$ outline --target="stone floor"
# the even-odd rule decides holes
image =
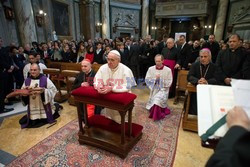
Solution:
[[[77,118],[77,114],[75,106],[71,106],[66,102],[62,103],[64,108],[61,113],[61,115],[57,122],[54,126],[50,127],[46,125],[37,129],[21,129],[18,121],[24,114],[21,114],[5,118],[1,125],[0,130],[0,149],[13,155],[17,156],[23,153],[35,145],[40,141],[44,139],[68,123],[73,120]],[[181,166],[190,167],[197,167],[204,166],[207,160],[213,152],[211,149],[207,149],[200,146],[200,139],[197,133],[187,131],[183,131],[181,127],[180,127],[175,160],[174,165],[176,167],[183,167]],[[149,93],[149,91],[145,89],[142,90],[138,89],[134,89],[133,91],[137,96],[137,101],[147,101]],[[170,107],[182,108],[183,102],[181,102],[177,105],[173,105],[173,98],[168,101]]]

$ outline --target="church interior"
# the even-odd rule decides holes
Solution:
[[[224,50],[231,49],[230,35],[238,33],[240,42],[238,47],[242,47],[247,58],[238,66],[247,69],[243,76],[236,79],[249,79],[250,63],[250,0],[244,0],[90,0],[0,0],[0,65],[1,99],[4,103],[0,111],[0,166],[153,166],[196,167],[205,166],[208,160],[214,152],[214,148],[209,148],[204,146],[198,133],[198,119],[197,114],[190,114],[193,93],[196,94],[196,85],[192,85],[187,78],[202,49],[210,49],[211,63],[217,64],[216,57]],[[90,137],[92,132],[87,130],[90,117],[86,113],[88,105],[83,110],[80,106],[83,102],[72,92],[74,81],[83,68],[82,62],[87,59],[96,75],[105,64],[110,64],[109,52],[113,49],[119,51],[120,61],[131,70],[135,78],[137,85],[131,89],[131,93],[137,96],[132,102],[132,137],[133,135],[133,125],[138,124],[143,127],[140,138],[133,146],[122,145],[122,149],[129,148],[124,157],[103,150],[101,146],[81,143],[84,137],[81,133],[87,131]],[[46,68],[38,67],[52,82],[58,91],[53,100],[58,104],[60,117],[55,122],[34,128],[21,128],[20,120],[30,113],[30,109],[23,105],[21,96],[11,97],[8,102],[5,96],[17,89],[22,89],[26,81],[24,69],[28,63],[32,64],[30,58],[33,54],[38,64],[43,64]],[[179,68],[173,67],[172,85],[165,101],[171,113],[161,120],[154,120],[148,117],[150,111],[145,108],[152,93],[147,84],[145,78],[150,67],[155,65],[154,57],[159,53],[166,59],[174,59],[175,65],[180,64]],[[189,46],[189,57],[194,56],[194,60],[188,59],[181,63],[182,49],[185,44]],[[126,125],[123,121],[120,126],[126,131],[120,130],[121,136],[121,143],[125,144],[122,138],[130,129],[130,119]],[[177,50],[175,58],[170,57],[175,54],[168,45],[169,39],[174,40],[173,47]],[[82,132],[78,125],[79,121],[84,121],[87,125]],[[204,79],[208,71],[213,69],[209,65],[205,70]],[[211,38],[218,48],[209,45]],[[9,63],[10,70],[6,68],[2,62]],[[183,37],[185,41],[181,43],[179,39]],[[11,57],[9,62],[4,56]],[[136,59],[127,59],[135,55]],[[125,143],[131,140],[125,137]],[[203,72],[202,66],[198,72]],[[86,104],[92,101],[86,99]],[[110,104],[103,104],[104,108]],[[205,84],[211,84],[208,80]],[[80,114],[84,110],[84,116]],[[98,101],[97,105],[103,103]],[[33,75],[31,71],[29,75]]]

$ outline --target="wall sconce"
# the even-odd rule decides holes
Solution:
[[[210,25],[205,25],[204,28],[207,29],[207,28],[211,29],[213,27]]]
[[[151,29],[153,30],[157,30],[157,27],[152,26]]]
[[[41,27],[42,26],[44,22],[44,17],[48,14],[46,13],[42,10],[39,10],[38,14],[36,16],[36,20],[37,26]]]
[[[102,27],[102,23],[97,22],[96,26],[95,29],[96,27],[96,32],[99,32],[100,30],[101,25]]]

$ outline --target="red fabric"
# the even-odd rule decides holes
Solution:
[[[87,53],[85,57],[85,58],[90,60],[91,62],[92,63],[93,63],[94,57],[94,53],[90,54],[91,53]]]
[[[107,130],[113,132],[117,133],[121,133],[121,125],[110,119],[105,117],[106,116],[99,115],[95,115],[91,117],[88,120],[89,125],[99,128]],[[132,134],[130,134],[134,137],[136,137],[142,132],[143,126],[133,123],[132,124]],[[127,136],[128,134],[128,124],[126,121],[125,126],[125,132]]]
[[[165,118],[166,115],[170,114],[170,109],[166,108],[168,107],[164,108],[161,108],[161,107],[157,105],[153,105],[150,110],[150,113],[149,118],[153,118],[154,122],[155,120],[159,120]]]
[[[174,78],[174,74],[175,70],[174,68],[176,64],[176,62],[177,61],[173,60],[164,59],[164,60],[163,64],[171,69],[172,75],[173,79]],[[172,87],[176,85],[172,83],[170,89],[171,92],[175,89]]]
[[[88,118],[92,117],[94,114],[95,109],[95,105],[87,104],[87,106]]]
[[[80,87],[72,91],[72,95],[75,96],[81,96],[93,98],[97,99],[101,99],[105,101],[108,101],[120,104],[125,105],[125,106],[132,102],[135,98],[136,100],[136,95],[131,93],[126,92],[122,93],[110,93],[103,95],[104,94],[100,94],[94,89],[95,88],[91,86],[89,87]]]

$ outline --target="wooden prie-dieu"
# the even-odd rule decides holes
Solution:
[[[142,135],[142,131],[143,127],[140,125],[132,123],[132,111],[134,106],[134,102],[136,95],[129,93],[109,93],[105,95],[100,94],[92,87],[81,87],[72,91],[77,107],[79,126],[79,144],[86,144],[100,148],[111,152],[121,157],[121,158],[125,158],[129,152],[137,142],[141,139]],[[101,115],[95,115],[88,118],[87,104],[92,104],[98,106],[115,110],[114,112],[119,112],[121,119],[121,125],[112,120]],[[127,113],[128,117],[128,122],[125,122],[125,117]],[[83,128],[83,118],[86,125]]]

